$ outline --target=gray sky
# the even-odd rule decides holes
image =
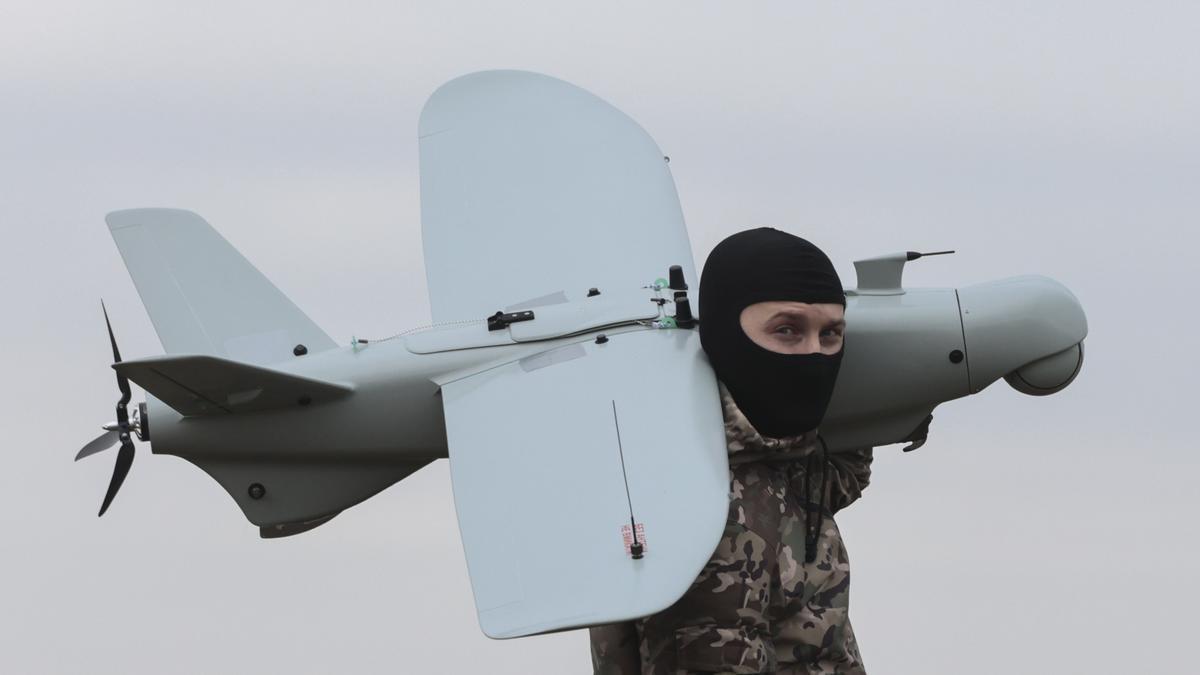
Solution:
[[[0,393],[10,448],[0,479],[0,671],[31,673],[587,672],[585,631],[495,643],[477,629],[445,462],[438,462],[310,534],[265,543],[214,481],[182,460],[142,452],[109,515],[95,519],[113,456],[72,465],[73,454],[111,415],[116,392],[97,298],[104,296],[127,358],[162,351],[102,220],[106,211],[143,206],[185,207],[203,215],[340,343],[429,321],[420,251],[416,123],[421,104],[440,83],[470,71],[503,67],[542,71],[587,88],[638,119],[670,156],[698,264],[720,238],[746,227],[773,224],[821,245],[851,288],[854,259],[900,250],[958,250],[909,265],[908,286],[957,286],[1024,273],[1046,274],[1070,286],[1089,314],[1085,367],[1072,387],[1053,397],[1028,398],[1001,384],[936,409],[928,445],[908,456],[895,445],[878,449],[873,483],[862,501],[838,517],[852,555],[854,624],[871,673],[1154,672],[1190,660],[1197,604],[1198,460],[1187,430],[1195,402],[1195,228],[1200,207],[1200,59],[1193,36],[1200,12],[1190,3],[1028,2],[989,3],[735,2],[314,3],[7,2],[0,6],[0,213],[6,386]]]

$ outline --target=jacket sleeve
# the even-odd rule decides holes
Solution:
[[[642,672],[636,623],[630,621],[619,623],[596,626],[589,628],[592,662],[595,675],[638,675]]]
[[[869,447],[828,454],[826,469],[829,473],[828,484],[829,495],[827,503],[830,510],[835,513],[857,500],[869,484],[873,457],[873,448]]]

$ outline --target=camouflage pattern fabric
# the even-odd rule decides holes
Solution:
[[[721,385],[731,470],[730,508],[724,535],[706,566],[682,599],[662,612],[636,621],[590,628],[594,673],[606,675],[677,675],[695,673],[865,674],[848,615],[849,585],[848,556],[832,514],[856,500],[869,482],[872,448],[827,455],[815,430],[790,438],[764,438],[755,431]],[[813,557],[806,563],[806,549]]]

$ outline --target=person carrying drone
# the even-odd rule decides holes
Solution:
[[[843,344],[845,293],[829,257],[805,239],[771,228],[758,228],[731,235],[713,249],[702,272],[699,294],[700,341],[719,380],[730,465],[731,493],[726,529],[709,562],[681,599],[660,613],[629,622],[590,628],[593,667],[598,675],[712,673],[865,674],[848,614],[849,560],[833,515],[857,499],[869,481],[873,448],[829,454],[817,428],[828,406],[844,352]]]

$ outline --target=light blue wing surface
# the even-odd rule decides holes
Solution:
[[[506,638],[629,619],[650,614],[670,606],[686,591],[710,557],[723,531],[728,507],[729,476],[719,394],[695,330],[642,330],[612,335],[603,345],[587,339],[442,384],[455,504],[481,628],[489,637]],[[646,549],[643,559],[634,560],[626,547],[632,512]]]
[[[506,308],[582,299],[589,288],[627,287],[665,276],[670,265],[682,265],[688,283],[696,284],[695,268],[676,190],[662,151],[638,124],[616,108],[576,86],[544,75],[518,71],[486,71],[460,77],[440,87],[427,102],[419,123],[422,230],[425,263],[434,322],[480,318]]]

